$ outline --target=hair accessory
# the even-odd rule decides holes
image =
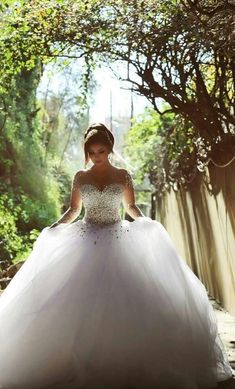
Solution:
[[[107,130],[104,129],[105,132],[110,143],[111,144],[113,145],[113,143]]]
[[[94,133],[101,132],[105,133],[111,145],[114,143],[110,136],[109,131],[108,129],[102,127],[103,125],[98,123],[98,124],[91,125],[87,130],[84,136],[85,141],[88,138]],[[89,137],[88,136],[89,134]]]

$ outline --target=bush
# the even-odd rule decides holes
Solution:
[[[54,220],[56,215],[54,213],[47,204],[41,203],[30,198],[19,188],[17,195],[5,185],[1,184],[0,187],[1,192],[0,201],[0,260],[7,260],[11,263],[16,263],[27,258],[31,250],[35,240],[39,234],[41,229],[50,224]]]

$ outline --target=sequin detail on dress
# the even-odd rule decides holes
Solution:
[[[121,219],[119,211],[123,192],[124,184],[120,183],[111,183],[105,186],[102,190],[96,187],[95,185],[89,183],[80,185],[80,190],[85,210],[85,215],[80,224],[79,227],[80,236],[84,236],[84,234],[91,234],[91,239],[95,245],[101,235],[106,234],[107,238],[112,236],[120,239],[124,230],[128,233],[128,229],[124,228],[121,222]]]
[[[84,220],[93,224],[98,224],[105,225],[114,223],[121,220],[120,216],[119,211],[123,190],[123,184],[114,183],[105,186],[103,190],[101,190],[92,184],[85,184],[81,185],[80,189],[83,202],[85,209],[85,213]]]

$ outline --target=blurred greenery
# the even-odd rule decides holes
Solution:
[[[48,167],[43,163],[44,151],[41,142],[41,129],[35,113],[36,109],[36,98],[35,94],[39,79],[39,67],[28,72],[22,70],[20,74],[16,76],[14,80],[15,88],[10,90],[8,95],[4,94],[1,96],[5,101],[7,118],[4,127],[0,133],[0,174],[1,178],[0,193],[0,259],[15,262],[26,258],[35,239],[41,229],[52,221],[59,215],[60,203],[60,196],[58,183],[48,171]]]
[[[30,251],[35,238],[39,235],[39,230],[32,228],[33,222],[33,218],[36,219],[38,214],[42,219],[42,223],[44,223],[43,216],[41,212],[41,205],[32,201],[22,192],[17,195],[13,192],[9,192],[7,187],[1,185],[0,208],[0,258],[15,263],[26,258]],[[44,212],[44,217],[46,216]]]
[[[140,182],[147,175],[159,195],[171,186],[175,189],[192,181],[196,175],[204,171],[210,162],[222,167],[227,165],[234,157],[235,144],[234,139],[235,120],[234,115],[234,6],[231,2],[199,0],[195,2],[184,0],[109,0],[105,3],[101,0],[47,0],[43,1],[5,0],[0,3],[0,175],[1,182],[0,237],[0,259],[11,260],[26,256],[39,230],[54,221],[68,204],[71,178],[77,166],[78,154],[74,153],[81,139],[81,129],[85,127],[88,119],[87,92],[93,88],[92,75],[94,68],[103,62],[111,67],[114,62],[125,66],[126,74],[118,76],[127,82],[130,88],[148,99],[153,108],[134,120],[127,140],[126,152],[138,168],[137,177]],[[41,98],[37,98],[37,89],[47,66],[60,66],[66,73],[75,60],[83,61],[73,81],[60,93],[54,95],[47,89]]]
[[[182,123],[182,117],[171,112],[161,115],[152,108],[146,108],[144,113],[134,118],[132,124],[130,131],[126,134],[125,143],[125,151],[132,165],[135,166],[137,182],[141,183],[147,176],[153,185],[153,189],[160,197],[171,186],[176,190],[180,184],[186,184],[185,176],[187,178],[192,168],[192,162],[196,167],[195,152],[196,137],[190,123]],[[165,105],[164,109],[168,109]]]
[[[62,95],[54,96],[46,89],[39,100],[36,94],[42,73],[40,60],[32,70],[23,69],[11,79],[11,87],[6,94],[3,90],[0,97],[4,103],[3,108],[0,112],[0,121],[4,123],[0,133],[0,176],[1,180],[0,189],[0,260],[7,260],[11,263],[27,258],[35,240],[42,229],[56,221],[69,205],[72,174],[80,167],[75,165],[79,155],[74,154],[74,159],[68,158],[67,151],[71,148],[77,150],[77,145],[81,138],[81,133],[87,123],[87,112],[86,103],[79,93],[71,95],[70,91],[66,90],[61,91]]]

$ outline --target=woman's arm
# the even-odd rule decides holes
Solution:
[[[129,172],[125,170],[125,185],[123,195],[123,203],[125,211],[134,219],[145,216],[135,203],[135,197],[133,181],[131,176]]]
[[[81,171],[79,171],[74,175],[71,187],[70,204],[69,208],[66,211],[57,222],[54,223],[49,227],[52,228],[56,226],[61,223],[69,223],[76,219],[76,217],[80,214],[82,206],[81,194],[80,193],[78,180],[81,173]]]

